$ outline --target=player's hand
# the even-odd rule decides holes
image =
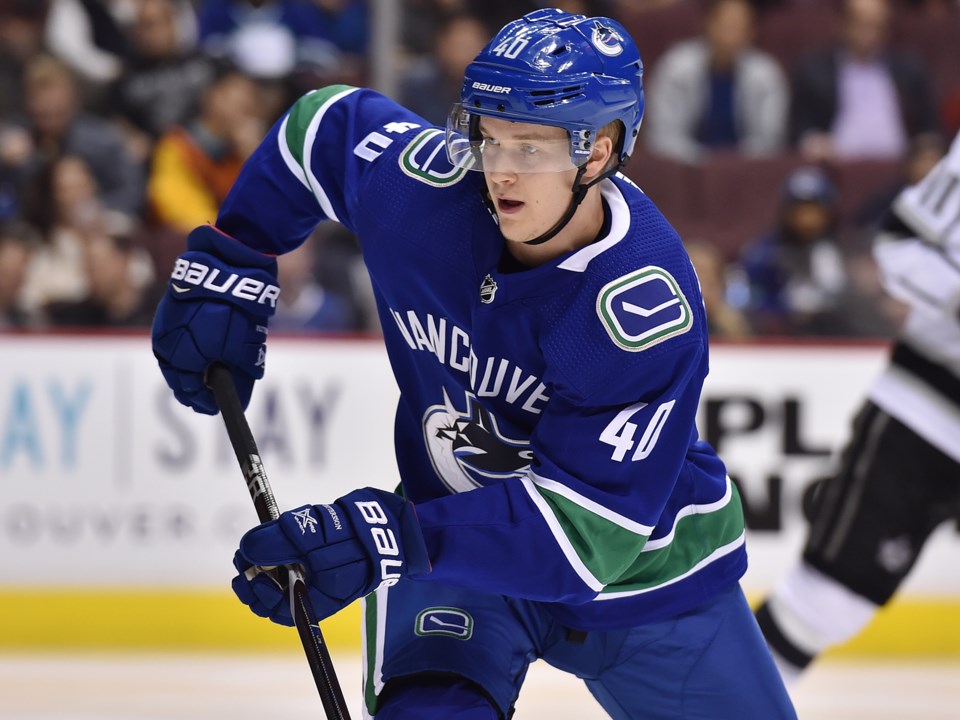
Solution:
[[[276,259],[249,248],[211,226],[207,225],[192,230],[187,241],[188,250],[177,259],[166,291],[157,308],[152,327],[153,350],[165,378],[178,401],[204,414],[216,414],[218,410],[212,394],[204,382],[205,369],[217,360],[230,368],[243,408],[249,403],[254,381],[263,377],[268,319],[275,313],[279,293]]]
[[[232,587],[237,596],[258,615],[287,626],[294,625],[286,590],[260,568],[296,564],[303,568],[309,596],[318,620],[328,617],[381,586],[390,586],[406,575],[428,573],[431,567],[413,504],[394,493],[368,488],[352,491],[330,505],[308,505],[282,513],[279,518],[256,527],[244,535],[233,561],[239,575],[233,579]]]

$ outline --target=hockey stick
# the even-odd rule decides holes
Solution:
[[[280,513],[230,373],[225,365],[215,362],[207,370],[206,383],[214,395],[238,461],[242,470],[259,519],[263,523],[278,518]],[[296,627],[321,699],[327,720],[350,720],[341,689],[325,642],[309,601],[302,573],[297,566],[288,566],[291,607]],[[285,568],[276,568],[278,575]]]

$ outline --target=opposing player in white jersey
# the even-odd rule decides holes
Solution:
[[[893,348],[889,364],[873,384],[857,417],[837,474],[819,489],[813,518],[802,558],[757,610],[757,618],[787,682],[794,680],[822,652],[857,635],[894,594],[911,570],[933,529],[960,511],[960,135],[947,154],[921,182],[903,190],[895,200],[874,249],[887,292],[910,306],[909,314]]]
[[[289,603],[258,567],[298,562],[305,567],[312,602],[321,619],[365,595],[365,707],[378,718],[509,718],[529,663],[539,657],[582,678],[611,717],[644,719],[787,720],[796,716],[738,582],[747,564],[740,500],[713,448],[697,440],[695,417],[708,362],[706,323],[697,279],[678,236],[647,197],[617,172],[633,151],[644,108],[639,50],[616,21],[542,9],[505,26],[471,65],[445,131],[377,93],[344,86],[319,89],[298,100],[250,158],[212,226],[193,230],[154,322],[154,350],[176,397],[201,412],[217,411],[202,381],[206,365],[219,359],[231,367],[245,399],[263,370],[265,332],[277,295],[274,255],[295,248],[322,218],[336,219],[357,233],[373,283],[387,350],[401,393],[394,440],[402,495],[365,487],[326,505],[307,505],[245,534],[236,557],[235,592],[256,613],[290,624]]]

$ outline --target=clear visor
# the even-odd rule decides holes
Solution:
[[[482,119],[471,128],[471,114],[460,104],[456,104],[448,118],[446,132],[446,146],[449,159],[454,165],[475,171],[513,173],[538,173],[565,172],[579,168],[571,158],[571,143],[569,137],[546,136],[542,134],[543,126],[518,123],[499,137],[485,131]]]

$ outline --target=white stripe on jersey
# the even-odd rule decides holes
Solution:
[[[636,534],[647,537],[652,533],[654,528],[634,521],[629,518],[591,500],[559,482],[540,476],[530,471],[529,476],[534,484],[564,497],[577,505],[614,524]]]
[[[663,537],[653,540],[648,540],[641,552],[648,552],[662,548],[670,544],[673,540],[678,522],[684,517],[697,514],[709,514],[727,505],[732,499],[732,488],[731,479],[727,475],[725,494],[717,501],[702,505],[686,505],[676,513],[671,530]]]
[[[604,593],[598,596],[594,601],[603,601],[643,594],[655,591],[676,583],[692,575],[721,558],[735,551],[745,544],[745,533],[742,533],[737,539],[725,545],[719,547],[683,574],[672,578],[663,583],[651,587],[635,590]]]
[[[366,700],[368,685],[372,683],[372,690],[376,697],[380,695],[385,685],[382,668],[384,657],[386,624],[387,620],[388,588],[379,588],[371,594],[361,599],[361,621],[362,647],[364,655],[362,678],[362,686],[364,690],[363,717],[367,720],[372,720],[373,716],[369,715]],[[376,603],[376,622],[374,642],[370,644],[371,638],[367,638],[367,605],[370,601]],[[372,651],[373,657],[368,657]]]
[[[312,149],[315,142],[321,120],[329,108],[341,99],[358,90],[357,88],[352,87],[330,97],[313,116],[305,134],[304,145],[302,152],[303,166],[307,179],[319,203],[324,214],[330,219],[340,222],[325,191],[311,169],[312,157]]]
[[[520,479],[524,488],[540,512],[567,560],[570,565],[584,583],[595,592],[599,592],[604,588],[604,584],[597,579],[584,564],[546,501],[529,478],[525,477]]]
[[[289,119],[289,115],[284,117],[277,137],[279,149],[282,157],[289,170],[308,190],[312,190],[304,172],[302,167],[297,163],[290,150],[286,140],[286,131]]]
[[[612,181],[606,179],[600,182],[601,195],[608,204],[611,214],[611,227],[605,238],[586,246],[575,253],[558,265],[560,269],[577,272],[585,272],[591,260],[619,242],[625,237],[630,228],[630,211],[622,194]]]

